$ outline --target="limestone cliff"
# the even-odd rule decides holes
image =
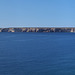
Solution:
[[[41,27],[37,28],[33,28],[31,27],[29,28],[0,28],[0,32],[75,32],[75,28],[39,28]]]

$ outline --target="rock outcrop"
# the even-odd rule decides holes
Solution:
[[[0,32],[75,32],[75,28],[39,28],[41,27],[37,28],[33,28],[31,27],[29,28],[0,28]]]

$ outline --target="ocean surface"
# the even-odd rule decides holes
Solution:
[[[0,33],[0,75],[75,75],[75,33],[30,33],[32,32],[28,33],[18,33],[20,32],[13,33],[9,33],[5,32],[7,33]]]

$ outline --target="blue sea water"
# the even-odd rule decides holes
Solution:
[[[5,32],[7,33],[0,33],[0,75],[75,75],[75,33],[16,33],[18,32],[14,33],[9,33]]]

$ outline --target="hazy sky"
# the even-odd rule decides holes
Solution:
[[[68,26],[66,27],[70,26],[73,27],[71,26],[75,26],[75,0],[0,0],[0,27],[18,27],[16,26],[21,27],[21,26],[24,27],[54,27],[58,26],[56,27],[65,26],[63,27]]]

